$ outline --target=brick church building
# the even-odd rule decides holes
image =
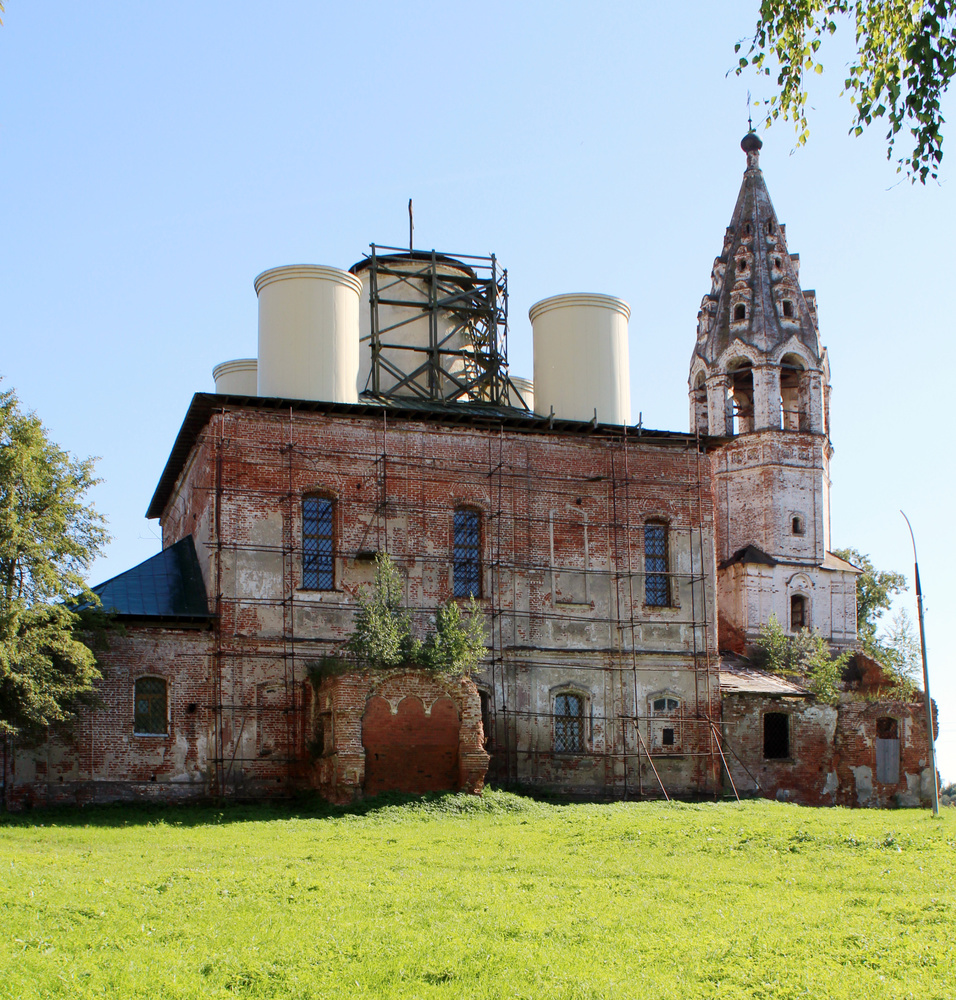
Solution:
[[[348,271],[308,264],[276,268],[258,276],[259,356],[218,365],[215,392],[194,395],[148,510],[162,528],[162,552],[94,589],[127,627],[102,657],[101,705],[40,743],[7,743],[3,761],[3,799],[7,806],[145,798],[267,797],[315,791],[339,803],[382,791],[479,790],[487,782],[614,798],[764,795],[811,804],[918,804],[932,781],[921,705],[859,697],[883,684],[878,668],[860,655],[837,705],[821,704],[795,682],[752,669],[743,654],[773,613],[786,629],[817,628],[836,650],[856,648],[856,569],[830,551],[830,366],[819,336],[815,293],[800,289],[798,256],[790,253],[759,167],[760,140],[752,131],[740,143],[747,159],[741,189],[701,306],[689,374],[690,432],[654,431],[632,423],[627,345],[628,304],[605,294],[559,295],[533,305],[534,380],[512,377],[507,368],[507,273],[490,259],[377,247]],[[483,617],[487,656],[470,677],[447,677],[416,669],[316,671],[331,656],[346,664],[342,646],[354,627],[357,593],[372,581],[376,554],[387,552],[399,568],[414,633],[427,634],[440,603],[475,597]]]

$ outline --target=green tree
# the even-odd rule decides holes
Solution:
[[[854,548],[834,549],[834,554],[861,570],[856,582],[857,598],[857,626],[859,638],[865,652],[875,657],[879,649],[878,634],[883,614],[890,609],[893,596],[904,592],[907,588],[906,575],[893,571],[877,570],[869,556]]]
[[[776,73],[776,92],[764,102],[767,123],[778,118],[794,121],[798,144],[804,144],[808,136],[806,75],[823,73],[820,50],[824,40],[835,33],[842,22],[853,22],[857,52],[847,69],[843,89],[856,109],[852,130],[857,136],[877,118],[887,120],[887,158],[892,157],[898,135],[905,127],[912,136],[912,147],[898,161],[898,170],[905,170],[912,180],[936,178],[943,153],[941,99],[956,71],[956,0],[761,0],[754,36],[749,43],[736,44],[738,76],[750,67],[767,77]]]
[[[917,690],[916,678],[921,668],[921,656],[919,642],[912,622],[905,610],[901,610],[886,624],[883,619],[891,607],[893,597],[908,590],[905,574],[892,571],[877,570],[869,556],[854,548],[836,549],[834,554],[863,570],[857,578],[857,618],[858,636],[864,652],[882,665],[889,675],[891,682],[889,694],[902,700],[911,700]]]
[[[93,459],[75,460],[51,441],[37,416],[22,412],[14,392],[0,392],[0,732],[11,735],[71,719],[77,707],[92,700],[94,682],[100,677],[87,628],[103,624],[92,607],[84,613],[73,610],[78,602],[98,603],[85,584],[84,572],[108,539],[103,519],[83,497],[96,482]]]
[[[892,619],[889,625],[877,641],[878,654],[875,658],[885,667],[891,677],[891,686],[890,695],[904,701],[910,701],[915,697],[918,687],[916,680],[922,666],[920,643],[912,622],[905,609],[901,609]]]

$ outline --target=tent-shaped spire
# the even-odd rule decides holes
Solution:
[[[726,231],[722,254],[714,261],[711,292],[704,296],[698,318],[698,336],[695,354],[712,365],[736,339],[768,354],[794,336],[806,346],[815,361],[821,357],[821,348],[817,327],[815,292],[802,292],[799,283],[799,257],[787,252],[785,227],[778,222],[759,164],[760,139],[751,129],[741,141],[747,164],[731,222]]]

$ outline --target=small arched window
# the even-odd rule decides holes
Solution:
[[[134,683],[134,733],[142,735],[166,735],[168,731],[167,696],[167,685],[164,679],[156,677],[140,677]]]
[[[745,320],[747,315],[746,305],[741,303],[736,305],[734,308],[734,321],[740,321]]]
[[[795,535],[801,536],[805,534],[805,526],[803,518],[799,515],[795,515],[792,517],[791,526],[792,534]]]
[[[680,699],[666,693],[659,695],[652,696],[650,700],[651,714],[650,736],[651,744],[654,748],[675,750],[679,748],[681,743],[680,723],[681,705]]]
[[[791,300],[783,300],[782,305],[782,312],[784,317],[788,318],[792,318],[794,314],[793,311],[793,304]]]
[[[309,590],[332,590],[334,586],[334,552],[333,519],[334,508],[332,499],[318,495],[304,496],[302,509],[303,521],[303,588]]]
[[[453,548],[453,594],[455,598],[481,597],[480,514],[471,508],[459,508],[454,511],[453,528],[454,533]]]
[[[807,599],[804,595],[798,594],[792,594],[790,600],[790,628],[791,632],[797,632],[809,625],[807,610]]]
[[[580,693],[562,692],[554,696],[553,711],[553,744],[555,753],[583,753],[585,748],[585,699]]]

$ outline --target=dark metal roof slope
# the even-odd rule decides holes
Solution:
[[[247,407],[264,411],[299,411],[338,414],[346,417],[381,416],[438,422],[443,424],[479,427],[500,427],[533,433],[548,433],[591,436],[639,438],[648,445],[679,447],[698,447],[698,440],[693,434],[648,429],[641,426],[629,427],[535,415],[519,409],[471,402],[409,400],[364,398],[357,404],[308,400],[195,393],[146,513],[147,518],[160,518],[199,435],[214,414],[231,407]],[[701,437],[699,443],[704,448],[726,439]]]
[[[794,336],[806,346],[814,360],[819,360],[822,350],[818,335],[813,293],[801,291],[797,267],[798,255],[791,255],[787,249],[785,227],[779,224],[759,163],[760,139],[751,131],[740,143],[747,157],[747,165],[730,224],[726,232],[722,253],[714,262],[711,291],[701,303],[699,338],[695,353],[709,364],[715,363],[734,340],[739,339],[768,354]],[[734,320],[734,307],[738,303],[746,306],[746,320]],[[789,302],[792,315],[780,315],[783,301]]]
[[[721,569],[725,568],[738,563],[745,564],[758,564],[762,565],[773,566],[777,564],[776,560],[753,544],[751,544],[738,550],[729,558],[719,565]]]
[[[122,574],[92,588],[100,598],[104,610],[131,617],[195,619],[209,619],[215,616],[209,613],[206,592],[192,536],[187,537]]]

